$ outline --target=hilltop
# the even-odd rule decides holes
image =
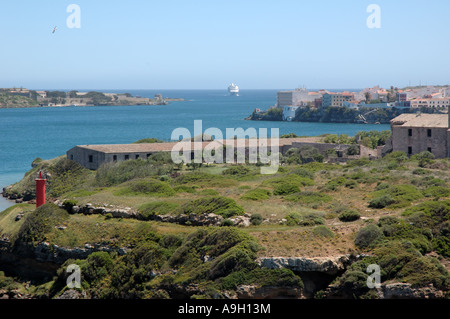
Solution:
[[[449,265],[450,252],[449,225],[450,210],[449,159],[423,161],[420,154],[409,158],[402,152],[394,152],[379,160],[357,159],[344,164],[325,163],[322,158],[306,164],[298,154],[292,153],[282,158],[282,165],[276,175],[261,175],[257,164],[240,165],[220,164],[179,166],[171,163],[170,156],[155,154],[147,160],[140,159],[105,165],[96,171],[90,171],[63,156],[52,160],[38,160],[23,180],[5,190],[23,201],[0,214],[0,236],[9,254],[45,261],[44,274],[27,290],[30,297],[56,298],[70,294],[65,286],[64,270],[73,262],[81,266],[83,276],[82,291],[75,296],[90,298],[257,298],[263,296],[289,298],[371,298],[419,297],[442,298],[448,295],[450,286]],[[36,209],[33,204],[35,175],[40,170],[44,171],[48,180],[48,204]],[[369,289],[366,284],[368,264],[378,264],[381,268],[381,290]],[[20,276],[26,277],[23,271],[13,280],[0,277],[0,291],[7,281],[14,291],[24,290]]]

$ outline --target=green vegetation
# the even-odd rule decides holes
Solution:
[[[41,242],[46,240],[46,235],[54,230],[55,226],[61,225],[69,219],[69,215],[66,210],[61,209],[54,204],[48,203],[37,208],[36,211],[27,215],[24,222],[18,232],[15,241],[32,244]]]
[[[332,200],[332,197],[328,195],[319,192],[305,191],[297,193],[286,196],[286,200],[306,204],[319,204],[329,202]]]
[[[360,213],[356,211],[352,210],[347,210],[342,212],[341,212],[338,217],[340,221],[347,222],[351,222],[359,219],[360,217]]]
[[[126,183],[127,186],[123,187],[114,193],[115,196],[126,196],[147,195],[161,197],[167,197],[172,196],[176,194],[175,190],[171,188],[167,182],[163,182],[155,180],[150,179],[148,180],[137,180]]]
[[[99,251],[79,260],[66,260],[54,277],[42,285],[25,288],[25,279],[8,277],[0,272],[0,289],[26,291],[36,297],[57,297],[65,291],[66,267],[76,262],[82,269],[82,290],[90,298],[209,298],[236,297],[240,285],[254,285],[255,289],[279,287],[289,290],[304,288],[300,276],[289,271],[260,268],[256,262],[257,257],[284,256],[324,257],[348,255],[367,256],[348,266],[344,273],[337,274],[331,290],[317,292],[317,297],[330,297],[333,291],[343,298],[378,298],[374,291],[367,288],[367,265],[380,264],[382,284],[411,283],[414,289],[431,285],[446,294],[450,291],[448,273],[444,266],[450,257],[450,218],[449,161],[429,158],[427,154],[409,158],[403,152],[394,152],[378,160],[359,159],[339,164],[303,160],[310,149],[291,153],[292,162],[285,161],[275,175],[262,175],[256,165],[232,165],[222,164],[204,165],[193,170],[185,165],[174,165],[166,155],[156,154],[147,160],[139,159],[105,165],[97,171],[89,171],[61,157],[51,160],[36,159],[23,180],[8,188],[7,192],[25,200],[34,199],[35,177],[41,170],[47,178],[48,202],[58,199],[62,209],[50,203],[36,210],[33,202],[16,205],[0,213],[0,237],[10,239],[13,251],[33,253],[39,243],[48,242],[49,251],[59,248],[107,247],[109,252]],[[212,213],[222,216],[223,220],[219,226],[205,226],[195,222],[196,216]],[[87,204],[112,210],[108,214],[95,211],[75,213],[74,206],[85,208]],[[171,218],[156,218],[157,215],[170,215],[190,222],[173,223]],[[128,219],[113,210],[124,209],[133,213]],[[249,227],[233,226],[237,219],[243,219]]]
[[[369,207],[376,208],[383,208],[389,206],[396,205],[396,207],[402,207],[409,206],[411,202],[420,199],[423,195],[412,185],[394,185],[396,186],[389,187],[375,191],[372,195],[374,197],[369,203]]]
[[[269,190],[260,188],[256,188],[247,192],[242,196],[241,195],[241,199],[248,200],[258,201],[262,200],[269,199],[272,194],[271,193]]]
[[[383,236],[383,232],[377,226],[373,224],[370,224],[360,229],[356,235],[355,241],[355,245],[360,248],[369,248],[374,246]]]
[[[233,200],[233,199],[222,196],[210,196],[190,201],[183,205],[180,210],[180,213],[189,214],[205,214],[214,213],[222,216],[225,218],[244,214],[244,209]]]
[[[294,225],[307,226],[321,225],[325,223],[325,221],[321,216],[320,214],[316,213],[311,213],[303,214],[295,212],[289,214],[285,217],[286,221],[286,224],[292,226]]]
[[[175,212],[179,205],[173,203],[162,201],[155,201],[157,202],[152,202],[144,204],[139,207],[139,212],[141,216],[144,220],[149,220],[155,215],[162,215],[169,214]]]
[[[143,138],[145,139],[141,139],[137,141],[133,142],[133,144],[151,143],[162,143],[163,141],[156,138]]]

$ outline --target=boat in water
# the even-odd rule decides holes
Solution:
[[[230,95],[239,96],[239,88],[236,84],[232,83],[228,88],[228,91]]]

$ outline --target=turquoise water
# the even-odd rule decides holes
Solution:
[[[188,128],[193,136],[194,120],[202,120],[203,128],[216,127],[222,130],[225,137],[226,128],[268,128],[279,128],[280,135],[292,132],[298,135],[314,136],[327,133],[355,135],[360,130],[389,130],[389,125],[343,124],[287,122],[261,122],[243,120],[256,108],[266,109],[276,103],[276,90],[242,90],[239,96],[228,96],[226,90],[127,90],[123,91],[111,90],[107,92],[126,92],[144,97],[151,97],[160,92],[164,97],[181,98],[188,100],[183,102],[172,102],[165,106],[110,106],[88,107],[0,109],[0,187],[4,187],[20,180],[31,167],[31,163],[35,158],[50,159],[64,154],[69,149],[80,144],[109,144],[130,143],[143,138],[154,137],[165,140],[169,140],[174,129],[180,127]],[[11,205],[0,197],[0,211]]]

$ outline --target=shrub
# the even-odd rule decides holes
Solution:
[[[214,213],[222,216],[226,218],[237,215],[242,215],[245,210],[232,199],[227,197],[221,196],[210,196],[203,198],[193,200],[185,204],[181,208],[181,212],[185,214],[205,214]]]
[[[115,195],[126,195],[124,196],[131,195],[142,195],[161,196],[166,197],[175,195],[175,191],[170,187],[168,183],[155,180],[139,180],[131,182],[125,187],[115,193]]]
[[[133,142],[133,144],[151,143],[163,143],[163,141],[156,138],[143,138],[145,139],[141,139],[137,141]]]
[[[376,208],[383,208],[393,204],[397,204],[399,206],[409,205],[413,201],[422,198],[423,195],[412,185],[397,185],[373,192],[372,194],[375,196],[369,203],[369,207]]]
[[[283,160],[290,164],[299,164],[313,162],[323,162],[324,157],[317,148],[310,146],[303,146],[299,148],[292,148],[287,151]]]
[[[383,236],[383,234],[380,228],[373,224],[369,224],[359,230],[354,241],[356,246],[363,249],[373,247]]]
[[[202,172],[189,172],[179,176],[174,179],[174,183],[177,184],[197,184],[200,182],[211,182],[213,181],[221,178],[221,176],[214,175]]]
[[[311,180],[314,180],[314,172],[311,171],[311,170],[301,167],[299,167],[292,171],[292,174],[294,174],[304,178],[307,178]]]
[[[425,197],[436,197],[434,198],[446,197],[450,196],[450,189],[445,187],[439,186],[432,186],[423,191],[423,193]]]
[[[236,165],[238,166],[233,166],[222,171],[223,176],[224,175],[239,176],[244,176],[251,172],[250,168],[244,165]]]
[[[260,188],[256,188],[256,189],[251,190],[246,193],[242,196],[241,195],[241,199],[248,200],[252,200],[256,201],[269,199],[271,195],[271,192],[268,190]]]
[[[349,222],[357,220],[361,217],[360,216],[359,212],[352,210],[347,210],[341,213],[340,213],[338,217],[340,221],[347,222]]]
[[[100,166],[96,173],[95,179],[98,186],[112,186],[117,185],[136,178],[141,178],[151,176],[157,174],[157,169],[151,165],[147,161],[140,159],[135,160],[131,160],[114,163],[107,163]]]
[[[17,235],[17,239],[22,242],[33,243],[42,241],[46,238],[46,234],[50,233],[54,228],[56,226],[64,222],[69,218],[69,214],[64,210],[52,203],[48,203],[39,207],[32,213],[26,215],[24,223],[21,226]]]
[[[429,171],[425,169],[421,168],[416,168],[418,169],[414,169],[412,173],[412,174],[417,175],[424,175],[429,174]]]
[[[430,153],[432,152],[424,151],[425,152],[421,152],[412,156],[411,159],[419,161],[418,162],[419,167],[424,167],[428,165],[429,164],[433,163],[433,161],[435,158],[434,154]]]
[[[226,227],[234,226],[233,220],[232,222],[231,220],[227,218],[223,220],[221,224],[221,226]]]
[[[219,195],[219,192],[217,190],[213,189],[204,189],[198,192],[199,195],[208,196]]]
[[[356,145],[351,145],[347,150],[346,152],[348,156],[359,155],[360,153],[360,148]]]
[[[150,156],[147,161],[152,164],[154,165],[173,164],[173,163],[170,152],[159,152]]]
[[[259,225],[263,222],[263,218],[261,214],[252,214],[250,220],[251,224],[255,226]]]
[[[313,234],[318,236],[325,237],[334,237],[334,233],[327,227],[323,225],[322,225],[315,227],[312,232],[314,233]]]
[[[81,271],[83,276],[83,280],[86,280],[90,285],[100,282],[104,278],[109,275],[113,266],[113,261],[109,253],[105,252],[95,252],[91,253],[83,264],[82,262]]]
[[[196,189],[194,187],[185,185],[174,186],[173,190],[178,193],[195,193],[196,191]]]
[[[313,213],[307,214],[301,214],[297,212],[293,212],[286,215],[285,220],[286,218],[286,224],[290,226],[298,225],[302,226],[306,226],[323,225],[325,222],[323,218],[317,214]]]
[[[274,195],[287,195],[299,192],[300,190],[298,186],[296,185],[295,185],[284,183],[285,184],[280,184],[275,187],[274,191]]]
[[[382,195],[373,199],[369,202],[369,207],[374,208],[383,208],[395,203],[395,200],[388,194],[384,194],[386,195]]]
[[[382,182],[378,184],[375,188],[376,191],[386,189],[390,187],[389,183],[383,182]]]
[[[139,211],[141,217],[145,220],[150,220],[153,216],[158,215],[162,215],[169,214],[175,211],[179,206],[178,204],[162,201],[157,201],[155,202],[147,203],[140,206],[138,211]]]
[[[255,285],[259,287],[263,287],[270,286],[294,288],[296,287],[301,288],[305,287],[300,277],[294,274],[291,270],[285,269],[276,269],[256,268],[254,269],[243,269],[239,271],[231,273],[231,274],[221,279],[221,286],[225,289],[235,289],[241,285]]]

